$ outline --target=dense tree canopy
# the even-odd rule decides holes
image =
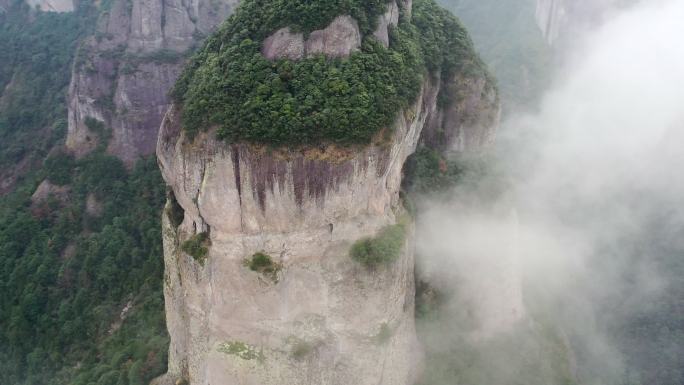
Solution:
[[[76,12],[60,14],[31,10],[23,1],[15,0],[0,19],[0,173],[29,160],[12,193],[0,197],[0,384],[37,384],[144,384],[165,370],[168,341],[164,325],[162,286],[163,259],[161,249],[160,212],[164,197],[164,185],[153,159],[142,161],[129,172],[118,159],[103,154],[103,149],[81,160],[56,151],[66,132],[66,93],[73,61],[80,39],[90,32],[98,11],[89,1],[81,1]],[[31,196],[43,179],[68,192],[32,200]],[[88,214],[86,205],[88,195],[100,207]]]
[[[67,14],[49,13],[30,13],[27,5],[22,1],[13,1],[11,7],[4,16],[0,14],[0,143],[0,166],[12,165],[29,156],[39,158],[66,133],[66,111],[65,96],[70,77],[70,66],[80,37],[88,31],[88,25],[92,20],[91,10],[86,4],[76,12]],[[42,131],[43,135],[36,135],[36,131]]]
[[[77,162],[61,154],[45,163],[60,163],[61,167],[48,166],[31,178],[37,181],[44,175],[54,183],[71,182],[67,200],[50,197],[42,202],[29,199],[36,183],[27,183],[16,192],[0,199],[0,309],[0,384],[96,384],[104,375],[127,378],[122,384],[144,383],[165,369],[167,344],[163,314],[162,277],[163,266],[160,229],[160,211],[164,198],[164,185],[153,159],[142,161],[129,173],[117,158],[97,153]],[[88,213],[85,206],[89,194],[101,205],[101,213]],[[128,303],[130,307],[123,323],[121,313]],[[140,369],[133,374],[129,373],[137,363]]]
[[[183,125],[190,134],[217,125],[219,137],[231,142],[242,140],[276,145],[309,144],[332,142],[341,144],[368,143],[374,135],[384,128],[390,127],[398,112],[414,101],[419,91],[423,76],[441,71],[448,78],[456,72],[486,74],[466,32],[455,17],[439,7],[431,0],[414,1],[411,21],[403,17],[398,28],[391,28],[389,48],[385,48],[368,33],[384,6],[383,2],[314,2],[300,9],[280,1],[247,1],[242,3],[239,9],[206,43],[183,73],[173,92],[175,100],[183,106]],[[361,28],[366,34],[360,50],[347,58],[329,59],[323,56],[311,57],[297,61],[283,59],[271,62],[260,54],[263,37],[285,24],[307,31],[326,25],[335,15],[349,13],[361,20]],[[316,13],[318,7],[324,7],[324,12]]]

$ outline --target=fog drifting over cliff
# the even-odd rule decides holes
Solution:
[[[553,324],[558,356],[567,356],[567,370],[584,384],[612,384],[628,380],[634,383],[655,383],[633,367],[652,365],[642,352],[630,352],[621,334],[625,326],[640,316],[651,314],[667,294],[682,292],[682,280],[669,267],[680,266],[684,253],[684,41],[684,0],[654,1],[644,1],[615,15],[603,25],[579,38],[563,67],[557,71],[552,89],[547,92],[536,114],[515,117],[504,122],[491,167],[485,175],[467,175],[447,199],[431,199],[422,203],[425,207],[418,220],[419,269],[445,295],[451,326],[427,331],[428,351],[447,351],[457,341],[485,347],[523,330],[539,330]],[[508,383],[528,369],[531,361],[554,360],[548,346],[522,346],[517,341],[511,349],[480,349],[477,360],[485,362],[495,374],[485,378],[490,383]],[[682,361],[684,348],[674,340],[659,349],[665,360]],[[483,380],[483,378],[460,377],[459,385]],[[559,363],[550,361],[542,371],[553,372]],[[571,346],[572,353],[562,351],[565,344]],[[675,311],[681,314],[681,301]],[[469,360],[468,354],[458,359]]]

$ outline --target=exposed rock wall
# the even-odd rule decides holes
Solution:
[[[374,33],[375,38],[382,43],[385,47],[389,47],[389,28],[393,26],[397,26],[399,21],[399,15],[400,11],[396,1],[392,1],[387,5],[387,9],[385,13],[379,17],[378,24]]]
[[[347,57],[361,47],[362,36],[357,21],[348,15],[343,15],[336,18],[324,29],[311,32],[306,40],[303,33],[292,32],[289,27],[281,28],[265,39],[262,46],[262,53],[269,61],[284,58],[292,60],[297,60],[321,54],[331,58]],[[385,46],[389,47],[389,28],[398,25],[400,9],[395,0],[387,4],[387,11],[378,17],[377,26],[373,36]],[[402,3],[404,7],[410,7],[410,3]]]
[[[103,135],[90,129],[86,123],[88,117],[102,122],[111,135],[107,146],[108,152],[131,164],[139,157],[153,153],[161,120],[169,105],[168,92],[179,75],[186,58],[186,52],[208,34],[232,12],[240,0],[194,0],[189,3],[177,0],[114,0],[110,8],[98,22],[97,33],[80,47],[69,90],[69,126],[66,145],[77,156],[82,156],[96,149]],[[325,29],[312,32],[306,41],[302,34],[292,33],[286,27],[265,40],[263,53],[272,59],[283,57],[295,59],[317,54],[333,57],[347,56],[361,46],[361,36],[357,23],[348,16],[339,16]],[[386,14],[381,17],[374,35],[384,44],[388,45],[388,27],[398,23],[399,7],[394,1],[389,4]],[[410,1],[402,0],[399,5],[410,15]]]
[[[48,12],[70,12],[74,11],[74,4],[73,0],[27,0],[27,4],[33,8],[37,8],[43,11]]]
[[[217,140],[213,132],[203,133],[191,141],[184,136],[177,108],[170,109],[162,123],[157,152],[162,174],[172,191],[164,218],[165,286],[167,322],[171,339],[168,374],[157,382],[168,385],[182,378],[193,384],[290,385],[309,384],[411,385],[419,369],[421,356],[414,329],[414,266],[412,225],[399,259],[388,266],[370,270],[349,258],[349,250],[354,241],[373,235],[405,214],[399,196],[404,161],[415,149],[428,122],[440,119],[442,129],[453,130],[446,138],[469,137],[458,147],[473,149],[487,143],[496,124],[497,99],[482,98],[482,89],[470,87],[483,121],[473,126],[483,132],[462,134],[464,125],[450,124],[465,119],[451,116],[463,110],[452,106],[439,107],[437,102],[442,82],[438,79],[426,82],[416,103],[397,117],[390,139],[363,147],[343,149],[332,146],[295,150],[271,150],[244,144],[227,144]],[[246,268],[243,261],[258,252],[265,252],[283,267],[276,282]],[[211,245],[204,265],[180,250],[182,243],[197,233],[208,232]],[[170,214],[181,209],[184,213],[181,224],[174,223]]]
[[[303,58],[322,54],[328,57],[346,57],[361,47],[361,35],[358,24],[353,18],[347,15],[337,17],[324,29],[311,32],[306,40],[304,34],[291,32],[289,27],[282,28],[265,39],[262,46],[262,54],[270,60],[285,58],[292,60],[299,60]]]
[[[485,147],[491,144],[494,138],[494,133],[490,128],[496,126],[500,119],[501,112],[498,94],[496,90],[488,79],[480,77],[469,77],[457,74],[451,79],[440,79],[442,92],[448,92],[451,96],[451,100],[436,110],[428,117],[421,139],[424,144],[432,148],[442,151],[450,150],[461,151]],[[433,102],[438,105],[438,100]]]
[[[244,145],[225,145],[209,134],[187,144],[178,124],[177,111],[171,109],[161,129],[158,154],[163,175],[186,214],[178,229],[166,217],[164,227],[167,321],[171,337],[169,378],[187,378],[191,384],[229,383],[262,385],[315,384],[410,384],[415,377],[419,354],[414,327],[414,293],[412,231],[397,262],[371,271],[348,258],[351,243],[396,222],[402,211],[398,197],[404,160],[414,150],[428,112],[422,98],[413,117],[399,117],[392,143],[353,150],[333,149],[274,154]],[[277,284],[244,267],[243,261],[260,250],[272,256],[282,267]],[[178,245],[199,231],[210,231],[211,247],[204,267],[179,249]],[[225,347],[240,343],[258,355],[251,357],[227,353]],[[391,335],[380,338],[386,328]]]
[[[537,23],[548,43],[551,44],[558,38],[559,29],[564,20],[566,15],[565,2],[564,0],[538,0],[537,2],[536,17]]]
[[[414,281],[413,226],[399,198],[404,163],[421,141],[440,148],[477,149],[488,144],[498,121],[498,97],[489,79],[461,76],[450,79],[427,76],[416,102],[397,116],[395,123],[368,145],[345,148],[329,145],[292,149],[275,149],[241,143],[229,144],[217,139],[212,129],[189,139],[182,130],[180,107],[170,107],[161,126],[156,150],[160,167],[170,192],[163,220],[166,318],[171,338],[168,373],[154,382],[166,385],[185,381],[192,385],[227,384],[254,385],[413,385],[420,369],[421,355],[414,328]],[[265,57],[299,59],[316,52],[332,57],[346,56],[359,46],[361,38],[356,22],[348,16],[340,16],[325,29],[312,32],[307,39],[286,29],[277,31],[263,42],[262,53]],[[408,233],[397,261],[370,269],[349,258],[350,248],[356,240],[374,235],[404,218]],[[275,277],[250,270],[244,263],[257,252],[271,256],[279,268]],[[373,35],[382,42],[388,28],[398,22],[399,5],[392,1]],[[182,245],[202,234],[208,237],[206,258],[188,255]],[[410,2],[401,1],[403,12],[410,13]],[[455,96],[440,102],[441,91]]]
[[[102,133],[95,132],[85,123],[88,117],[101,121],[112,134],[107,150],[130,164],[140,156],[154,153],[157,135],[163,116],[169,105],[168,92],[179,75],[186,57],[186,52],[204,36],[209,33],[232,12],[239,0],[195,0],[188,2],[176,0],[113,0],[111,7],[99,20],[96,35],[90,38],[80,47],[74,67],[69,92],[69,104],[67,147],[79,157],[88,153],[96,147]]]
[[[536,15],[537,23],[548,43],[552,45],[557,43],[559,40],[572,39],[574,33],[585,29],[600,22],[606,14],[617,7],[630,3],[631,0],[537,0],[537,6]]]

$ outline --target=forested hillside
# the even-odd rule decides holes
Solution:
[[[0,181],[0,193],[9,191],[17,177],[39,165],[49,150],[64,138],[67,127],[65,97],[70,78],[70,67],[79,39],[86,34],[93,19],[94,10],[85,4],[78,12],[65,14],[31,12],[23,1],[14,1],[5,13],[0,13],[0,87]]]
[[[129,171],[119,159],[104,154],[104,146],[88,157],[76,160],[60,150],[66,131],[66,94],[72,62],[80,40],[90,32],[99,11],[88,2],[82,2],[77,12],[61,14],[30,11],[23,2],[16,1],[0,18],[0,144],[0,294],[0,384],[144,384],[165,370],[168,341],[164,323],[162,287],[162,261],[159,214],[164,200],[164,188],[154,158],[141,160]]]

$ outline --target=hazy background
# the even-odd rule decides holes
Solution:
[[[437,0],[440,4],[458,17],[467,29],[483,59],[497,79],[503,104],[504,115],[536,108],[541,92],[549,86],[550,72],[554,59],[553,51],[546,43],[535,21],[536,0]]]
[[[457,186],[446,194],[425,196],[419,199],[418,239],[419,269],[431,287],[419,287],[419,329],[427,348],[426,384],[684,384],[684,191],[683,168],[684,114],[684,1],[663,1],[644,1],[612,16],[606,23],[577,37],[571,51],[547,71],[551,74],[550,88],[522,114],[518,105],[508,112],[496,150],[484,157],[453,160],[462,168]],[[457,9],[464,2],[452,2]]]

